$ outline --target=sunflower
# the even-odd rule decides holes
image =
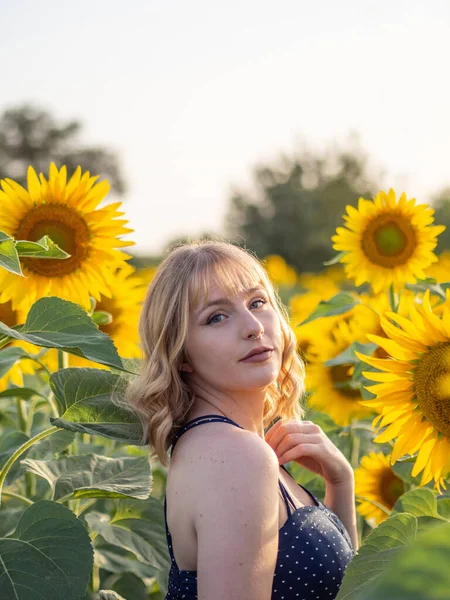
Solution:
[[[342,320],[336,324],[328,336],[316,336],[309,349],[308,356],[309,360],[306,369],[306,389],[312,392],[308,399],[308,404],[329,415],[339,426],[348,426],[353,419],[363,418],[374,414],[373,408],[364,406],[359,403],[362,398],[359,390],[351,386],[351,380],[354,369],[352,363],[328,367],[323,363],[337,356],[355,341],[361,341],[358,331],[354,331],[346,321]]]
[[[143,358],[139,344],[138,324],[140,313],[147,288],[147,283],[132,266],[125,263],[125,267],[118,269],[113,276],[113,292],[112,297],[102,296],[95,306],[95,311],[103,311],[112,315],[111,323],[99,325],[99,329],[108,335],[113,341],[121,357],[132,358]],[[68,358],[68,365],[73,366],[103,368],[109,368],[75,355],[70,354]]]
[[[389,299],[387,293],[376,294],[378,295],[361,294],[359,297],[360,303],[353,307],[349,321],[354,330],[358,331],[364,336],[362,342],[367,343],[371,342],[366,334],[374,334],[379,336],[386,337],[386,335],[380,324],[380,317],[391,310]],[[405,289],[399,296],[397,310],[398,314],[408,318],[411,304],[415,302],[416,296],[412,291]],[[388,355],[384,349],[379,346],[375,349],[374,356],[380,358],[386,358]],[[416,295],[419,299],[420,294]]]
[[[305,272],[299,275],[298,281],[302,287],[309,291],[331,296],[338,293],[340,290],[340,284],[345,282],[346,278],[344,270],[341,265],[333,265],[318,273]]]
[[[298,325],[304,320],[313,312],[322,300],[327,300],[336,293],[334,288],[322,288],[322,293],[314,292],[308,292],[301,294],[296,294],[290,297],[289,302],[290,321],[297,338],[297,348],[307,360],[309,347],[319,335],[328,335],[333,327],[342,319],[342,315],[320,318],[303,325]]]
[[[404,483],[393,471],[389,462],[389,456],[385,456],[382,452],[373,452],[361,458],[359,467],[355,469],[355,494],[359,503],[357,508],[359,513],[364,517],[368,519],[373,519],[374,523],[378,524],[386,519],[388,515],[383,509],[377,506],[378,504],[386,508],[387,512],[391,511],[399,497],[406,491]]]
[[[27,374],[32,375],[39,364],[27,359],[18,359],[16,363],[11,367],[7,373],[0,377],[0,391],[6,390],[11,383],[21,388],[24,384],[23,375]],[[20,324],[24,323],[27,315],[26,311],[13,309],[11,301],[0,303],[0,321],[9,327],[13,327]],[[21,348],[30,354],[38,354],[41,348],[30,343],[20,340],[10,340],[3,348],[17,347]]]
[[[263,263],[267,271],[270,278],[275,285],[291,287],[295,286],[298,278],[295,269],[287,264],[285,260],[280,255],[267,255],[264,260]]]
[[[116,248],[133,245],[134,242],[121,240],[116,237],[134,230],[125,227],[127,220],[116,220],[123,212],[118,211],[120,201],[97,208],[109,191],[109,184],[105,181],[95,183],[98,177],[91,177],[88,171],[82,174],[81,167],[77,168],[68,182],[66,166],[58,170],[53,162],[50,166],[48,181],[41,172],[39,179],[31,166],[28,170],[28,191],[11,179],[1,180],[0,203],[0,229],[15,239],[36,241],[46,234],[71,257],[62,260],[21,257],[21,264],[25,277],[20,277],[4,270],[0,271],[0,302],[11,300],[13,309],[29,307],[40,297],[55,296],[75,302],[89,310],[91,295],[99,302],[101,295],[111,297],[112,274],[115,267],[131,257]]]
[[[442,283],[450,281],[450,251],[443,251],[438,257],[438,261],[431,265],[425,270],[426,276],[436,279],[437,283]]]
[[[412,472],[413,477],[422,472],[421,485],[425,485],[433,479],[437,490],[445,486],[444,480],[450,470],[450,292],[447,290],[447,299],[440,319],[433,311],[430,305],[430,295],[428,289],[424,295],[422,304],[413,304],[410,308],[410,320],[394,312],[387,312],[380,322],[388,338],[369,334],[368,338],[383,348],[391,358],[379,359],[355,352],[360,359],[380,371],[363,373],[367,378],[378,383],[367,387],[377,398],[361,402],[364,406],[372,407],[381,413],[372,423],[378,434],[380,428],[387,428],[375,438],[375,442],[385,443],[395,439],[391,457],[391,464],[395,463],[400,457],[418,452]],[[397,326],[391,323],[388,319],[392,320]]]
[[[398,287],[405,283],[415,283],[418,278],[423,280],[426,276],[424,270],[437,259],[433,251],[437,244],[436,236],[445,231],[445,226],[432,226],[434,210],[425,205],[415,205],[416,199],[407,200],[406,195],[402,194],[397,203],[395,192],[391,189],[387,194],[381,190],[373,201],[359,198],[358,209],[347,205],[347,213],[344,217],[347,228],[337,227],[337,235],[332,236],[334,249],[345,253],[341,260],[345,265],[346,275],[354,280],[357,286],[370,281],[375,294],[393,284]]]

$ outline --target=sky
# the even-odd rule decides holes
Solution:
[[[103,145],[119,154],[128,186],[123,206],[136,245],[129,248],[130,253],[159,253],[172,238],[184,235],[194,237],[205,231],[221,233],[232,188],[252,190],[252,169],[259,162],[275,163],[281,152],[291,154],[306,146],[317,153],[334,144],[345,146],[351,132],[356,133],[375,170],[384,169],[383,188],[393,187],[422,203],[450,182],[450,87],[448,71],[450,52],[450,3],[446,0],[316,0],[229,0],[220,3],[209,0],[79,0],[67,4],[54,0],[1,0],[3,23],[0,45],[2,60],[0,111],[26,102],[37,104],[62,121],[78,119],[84,124],[80,141],[86,144]]]

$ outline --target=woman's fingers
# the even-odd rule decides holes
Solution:
[[[287,443],[298,443],[298,435],[321,434],[322,432],[320,427],[309,421],[301,421],[303,422],[293,421],[283,424],[279,420],[267,433],[265,436],[265,440],[274,450],[278,447],[282,440],[286,439]]]

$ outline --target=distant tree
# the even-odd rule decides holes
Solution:
[[[0,178],[9,177],[25,185],[28,166],[32,165],[37,172],[48,173],[49,164],[53,161],[60,168],[64,163],[68,169],[68,174],[71,175],[77,166],[108,179],[114,192],[120,195],[126,190],[117,155],[100,146],[96,147],[86,147],[77,142],[77,136],[82,127],[80,121],[57,122],[51,114],[35,106],[23,105],[15,108],[7,109],[0,117]]]
[[[450,186],[443,189],[432,198],[430,203],[435,210],[434,219],[434,224],[439,225],[446,225],[446,230],[438,236],[438,246],[437,251],[439,253],[445,250],[450,250]]]
[[[253,174],[256,191],[251,195],[236,189],[232,191],[226,222],[226,231],[231,238],[246,245],[261,257],[271,254],[278,254],[299,271],[316,271],[323,268],[323,263],[335,254],[330,237],[335,233],[336,227],[343,224],[342,216],[348,204],[356,205],[359,197],[371,198],[379,189],[369,177],[366,157],[358,149],[347,150],[335,149],[317,157],[305,151],[296,156],[282,155],[280,165],[256,165]]]

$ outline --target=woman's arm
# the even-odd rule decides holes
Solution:
[[[350,536],[354,551],[358,551],[358,538],[356,522],[355,494],[354,489],[354,475],[353,470],[349,469],[348,476],[339,483],[326,483],[326,490],[324,504],[338,516],[342,522]]]
[[[276,457],[263,440],[249,432],[240,432],[230,440],[230,435],[215,432],[214,442],[199,452],[194,484],[196,512],[194,520],[198,543],[197,562],[197,584],[199,600],[270,600],[278,548],[278,478],[279,468]]]

